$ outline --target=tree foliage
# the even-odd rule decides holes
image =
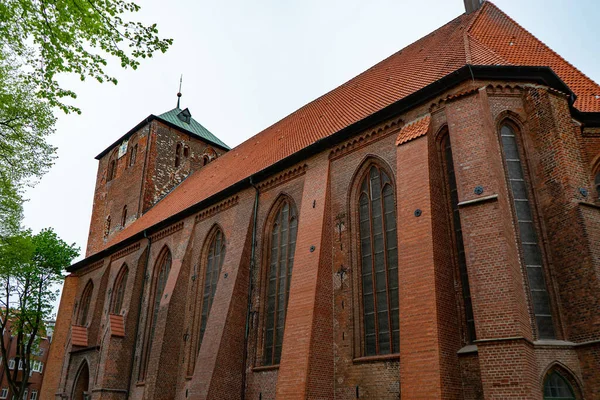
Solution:
[[[105,71],[108,56],[115,56],[123,68],[137,68],[141,59],[151,57],[156,51],[165,52],[172,43],[172,39],[159,39],[156,24],[146,25],[124,19],[124,15],[132,15],[140,10],[140,6],[132,2],[121,0],[1,0],[0,6],[0,36],[3,51],[16,59],[21,60],[26,81],[37,88],[37,94],[50,102],[50,106],[57,106],[66,111],[79,111],[76,107],[63,103],[64,98],[75,98],[75,92],[61,87],[57,79],[59,73],[76,73],[82,81],[89,77],[101,82],[109,81],[116,84],[118,80]]]
[[[0,341],[0,348],[3,364],[11,391],[17,398],[21,398],[27,386],[29,374],[31,370],[31,357],[35,352],[44,329],[44,321],[50,318],[52,309],[59,292],[57,285],[63,281],[63,271],[79,253],[79,249],[73,244],[69,245],[59,238],[52,229],[46,229],[35,235],[28,231],[24,231],[12,236],[0,238],[0,334],[13,336],[16,340],[17,353],[15,359],[15,366],[22,362],[22,371],[17,368],[8,370],[8,349],[4,340]]]
[[[165,52],[173,40],[159,38],[156,24],[146,25],[126,19],[139,11],[140,7],[135,3],[122,0],[0,0],[0,236],[18,230],[22,208],[22,192],[25,185],[32,184],[47,171],[54,161],[56,149],[47,142],[48,136],[54,132],[55,120],[53,111],[56,107],[67,113],[81,111],[74,104],[68,104],[69,99],[76,99],[76,93],[58,83],[61,75],[74,74],[82,80],[89,78],[102,82],[117,83],[117,79],[106,71],[110,59],[116,59],[121,67],[136,69],[142,59],[150,57],[156,52]]]
[[[47,101],[43,100],[32,94],[36,89],[30,84],[24,83],[20,78],[21,71],[9,61],[2,57],[6,56],[0,52],[0,236],[13,233],[19,229],[22,216],[22,198],[21,193],[24,185],[32,184],[46,172],[54,161],[55,148],[46,141],[48,136],[54,132],[55,118]]]
[[[35,235],[21,228],[23,208],[23,190],[26,185],[35,183],[54,163],[56,149],[46,141],[54,131],[56,120],[52,112],[57,108],[67,113],[81,111],[68,101],[76,98],[75,92],[62,86],[59,81],[61,75],[74,74],[82,80],[91,78],[99,82],[117,83],[116,78],[107,72],[108,60],[115,57],[121,67],[137,69],[141,60],[150,57],[156,52],[165,52],[172,43],[172,39],[160,39],[156,24],[147,25],[129,20],[140,8],[136,3],[120,0],[0,0],[0,334],[9,334],[16,338],[17,350],[16,365],[22,360],[23,369],[8,370],[7,350],[5,340],[0,340],[1,357],[12,393],[19,399],[24,392],[31,368],[30,361],[45,319],[48,319],[59,292],[56,288],[63,278],[62,272],[79,253],[79,249],[62,241],[50,228]]]

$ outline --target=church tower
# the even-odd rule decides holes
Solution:
[[[158,202],[192,173],[228,151],[229,147],[193,118],[188,108],[179,109],[179,98],[177,107],[167,112],[157,115],[150,115],[95,157],[99,162],[95,190],[94,200],[86,254],[88,256],[104,248],[114,235],[133,222]]]
[[[482,5],[484,1],[485,0],[464,0],[464,2],[467,15],[468,14],[478,10]]]

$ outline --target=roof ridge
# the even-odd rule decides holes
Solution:
[[[312,104],[321,100],[331,93],[343,87],[352,81],[354,81],[400,53],[405,51],[430,37],[449,25],[462,18],[471,17],[465,13],[463,13],[450,20],[441,26],[432,31],[426,35],[410,43],[401,49],[396,51],[383,59],[354,76],[317,97],[309,101],[300,107],[286,115],[282,118],[269,125],[234,147],[232,149],[236,148],[253,139],[258,135],[272,128],[276,125],[299,113],[303,110],[309,108]]]
[[[554,65],[557,76],[569,78],[571,74],[576,75],[575,93],[586,94],[598,86],[592,80],[579,78],[585,76],[544,44],[487,1],[479,10],[470,14],[461,14],[435,30],[392,54],[357,75],[325,93],[250,137],[213,162],[191,174],[151,209],[100,247],[100,251],[118,243],[141,231],[170,221],[192,207],[215,198],[220,193],[239,189],[242,182],[255,174],[264,177],[289,162],[295,162],[292,156],[310,148],[319,149],[328,144],[323,140],[341,132],[353,134],[385,115],[377,113],[399,102],[415,99],[419,91],[431,88],[442,90],[436,83],[464,67],[467,55],[479,65],[493,66],[505,59],[518,66]],[[513,54],[505,39],[516,35],[543,51],[543,64],[537,64],[536,54],[527,53],[525,58]],[[600,110],[600,101],[589,105],[590,110]],[[492,36],[491,40],[487,40],[488,27]],[[499,38],[502,42],[495,42],[493,37]]]
[[[469,42],[469,46],[471,46],[471,42],[475,42],[487,51],[496,57],[502,60],[508,65],[514,65],[514,63],[510,62],[504,57],[499,54],[492,49],[485,45],[479,40],[469,32],[464,36],[468,38]]]
[[[465,32],[463,35],[463,42],[465,54],[465,60],[466,64],[472,64],[472,56],[469,43],[468,36],[468,30],[465,30]]]
[[[489,7],[493,7],[497,11],[499,12],[517,27],[529,35],[535,40],[545,47],[545,49],[549,51],[556,56],[570,67],[578,72],[589,81],[600,88],[600,85],[572,64],[535,35],[525,28],[501,9],[497,6],[490,0],[485,0],[483,6],[478,10],[479,16],[486,5],[489,4]],[[469,33],[474,24],[471,24],[467,32]],[[474,21],[478,18],[474,18],[473,21]],[[556,71],[553,72],[557,73]]]
[[[482,10],[486,7],[486,3],[491,2],[484,0],[483,4],[479,9],[474,12],[465,28],[463,35],[465,50],[466,64],[472,64],[472,55],[470,47],[468,35],[471,28],[480,16],[482,14]]]
[[[487,6],[487,2],[488,3],[494,6],[495,6],[492,2],[488,0],[484,0],[483,4],[482,5],[474,14],[465,30],[465,34],[468,33],[474,24],[481,15],[483,11]]]

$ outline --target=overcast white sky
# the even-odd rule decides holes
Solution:
[[[175,42],[168,52],[145,61],[137,71],[112,69],[119,80],[118,86],[67,78],[64,83],[78,94],[76,105],[82,109],[82,115],[58,115],[57,131],[50,141],[58,147],[58,160],[52,169],[27,196],[30,200],[25,207],[25,225],[36,232],[45,227],[53,227],[64,240],[77,243],[85,251],[97,169],[96,155],[150,114],[166,112],[176,105],[179,76],[183,73],[182,108],[189,107],[193,117],[231,147],[236,145],[297,109],[464,12],[463,0],[343,0],[304,0],[300,1],[264,0],[245,1],[137,0],[142,9],[137,18],[149,23],[157,22],[161,36],[173,38]],[[494,0],[497,6],[594,80],[600,82],[598,43],[600,36],[600,3],[596,0]]]

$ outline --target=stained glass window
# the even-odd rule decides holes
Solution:
[[[269,233],[269,247],[265,318],[265,338],[264,365],[276,365],[280,362],[284,331],[285,321],[294,257],[298,222],[295,207],[286,199],[280,204]]]
[[[364,355],[368,356],[375,355],[394,354],[399,352],[399,305],[398,282],[398,258],[395,203],[394,190],[390,179],[384,171],[376,166],[372,166],[361,183],[358,203],[359,219],[360,253],[362,292],[362,309],[364,344]]]
[[[203,287],[200,329],[199,334],[198,347],[198,351],[205,331],[208,318],[216,290],[218,280],[225,256],[225,239],[222,230],[218,229],[213,234],[206,256],[206,261],[205,277]]]
[[[458,202],[458,195],[451,145],[449,135],[446,135],[442,142],[442,146],[444,151],[444,161],[446,172],[446,176],[452,214],[452,228],[454,235],[458,266],[461,283],[467,332],[467,339],[469,343],[473,342],[476,338],[474,318],[472,305],[466,260],[462,230]]]
[[[529,199],[528,189],[529,185],[523,170],[516,134],[512,127],[504,124],[501,129],[501,139],[508,176],[508,179],[519,229],[520,242],[524,263],[526,267],[527,274],[539,338],[546,339],[555,338],[554,328],[549,297],[546,286],[543,268],[543,259],[532,211],[532,205]]]

